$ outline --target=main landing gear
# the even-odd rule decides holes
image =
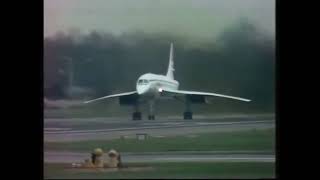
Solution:
[[[185,106],[185,112],[183,114],[183,119],[186,120],[192,120],[193,118],[193,114],[190,107],[191,103],[189,99],[187,98],[186,97]],[[149,103],[149,111],[148,120],[155,120],[154,109],[154,103],[155,102],[151,101]],[[132,116],[132,119],[135,120],[142,120],[142,114],[139,110],[139,106],[137,105],[135,105],[135,111]]]
[[[149,111],[148,120],[155,120],[154,109],[154,101],[150,101],[149,104]]]
[[[134,106],[135,110],[135,111],[132,116],[132,120],[142,120],[142,114],[139,109],[139,105],[137,104]],[[154,101],[150,101],[149,104],[149,111],[148,120],[155,120],[154,109]]]
[[[188,97],[187,96],[185,103],[185,113],[184,111],[183,116],[185,120],[189,120],[193,119],[193,113],[191,112],[191,108],[190,107],[191,103]]]

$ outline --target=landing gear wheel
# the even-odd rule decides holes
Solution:
[[[134,120],[141,120],[142,118],[141,112],[134,112],[132,118]]]
[[[187,120],[192,119],[192,112],[184,112],[184,119]]]
[[[149,115],[148,118],[148,120],[155,120],[155,116],[153,115]]]

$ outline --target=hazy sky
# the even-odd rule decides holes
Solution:
[[[58,31],[67,31],[71,29],[77,29],[84,33],[94,30],[109,32],[116,34],[133,31],[142,31],[150,33],[159,32],[167,32],[197,38],[202,38],[213,37],[225,27],[241,17],[247,17],[267,33],[274,35],[275,31],[275,0],[44,0],[44,36],[52,35]]]

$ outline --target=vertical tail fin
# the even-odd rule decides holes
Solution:
[[[169,63],[167,72],[166,76],[172,79],[174,79],[174,72],[173,74],[174,70],[174,54],[173,47],[173,43],[171,43],[170,50]]]

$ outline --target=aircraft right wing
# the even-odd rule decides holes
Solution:
[[[127,97],[135,95],[137,95],[137,92],[135,91],[131,91],[133,92],[127,92],[118,94],[110,95],[102,97],[95,99],[90,100],[88,101],[83,102],[85,103],[89,103],[104,99],[118,97]]]
[[[231,99],[237,100],[241,101],[250,102],[251,100],[243,98],[232,96],[220,94],[214,93],[205,92],[189,91],[179,90],[163,89],[164,94],[165,93],[169,93],[177,95],[185,96],[186,95],[199,96],[203,96],[203,97],[207,96],[208,97],[212,96],[213,97],[219,97]]]

